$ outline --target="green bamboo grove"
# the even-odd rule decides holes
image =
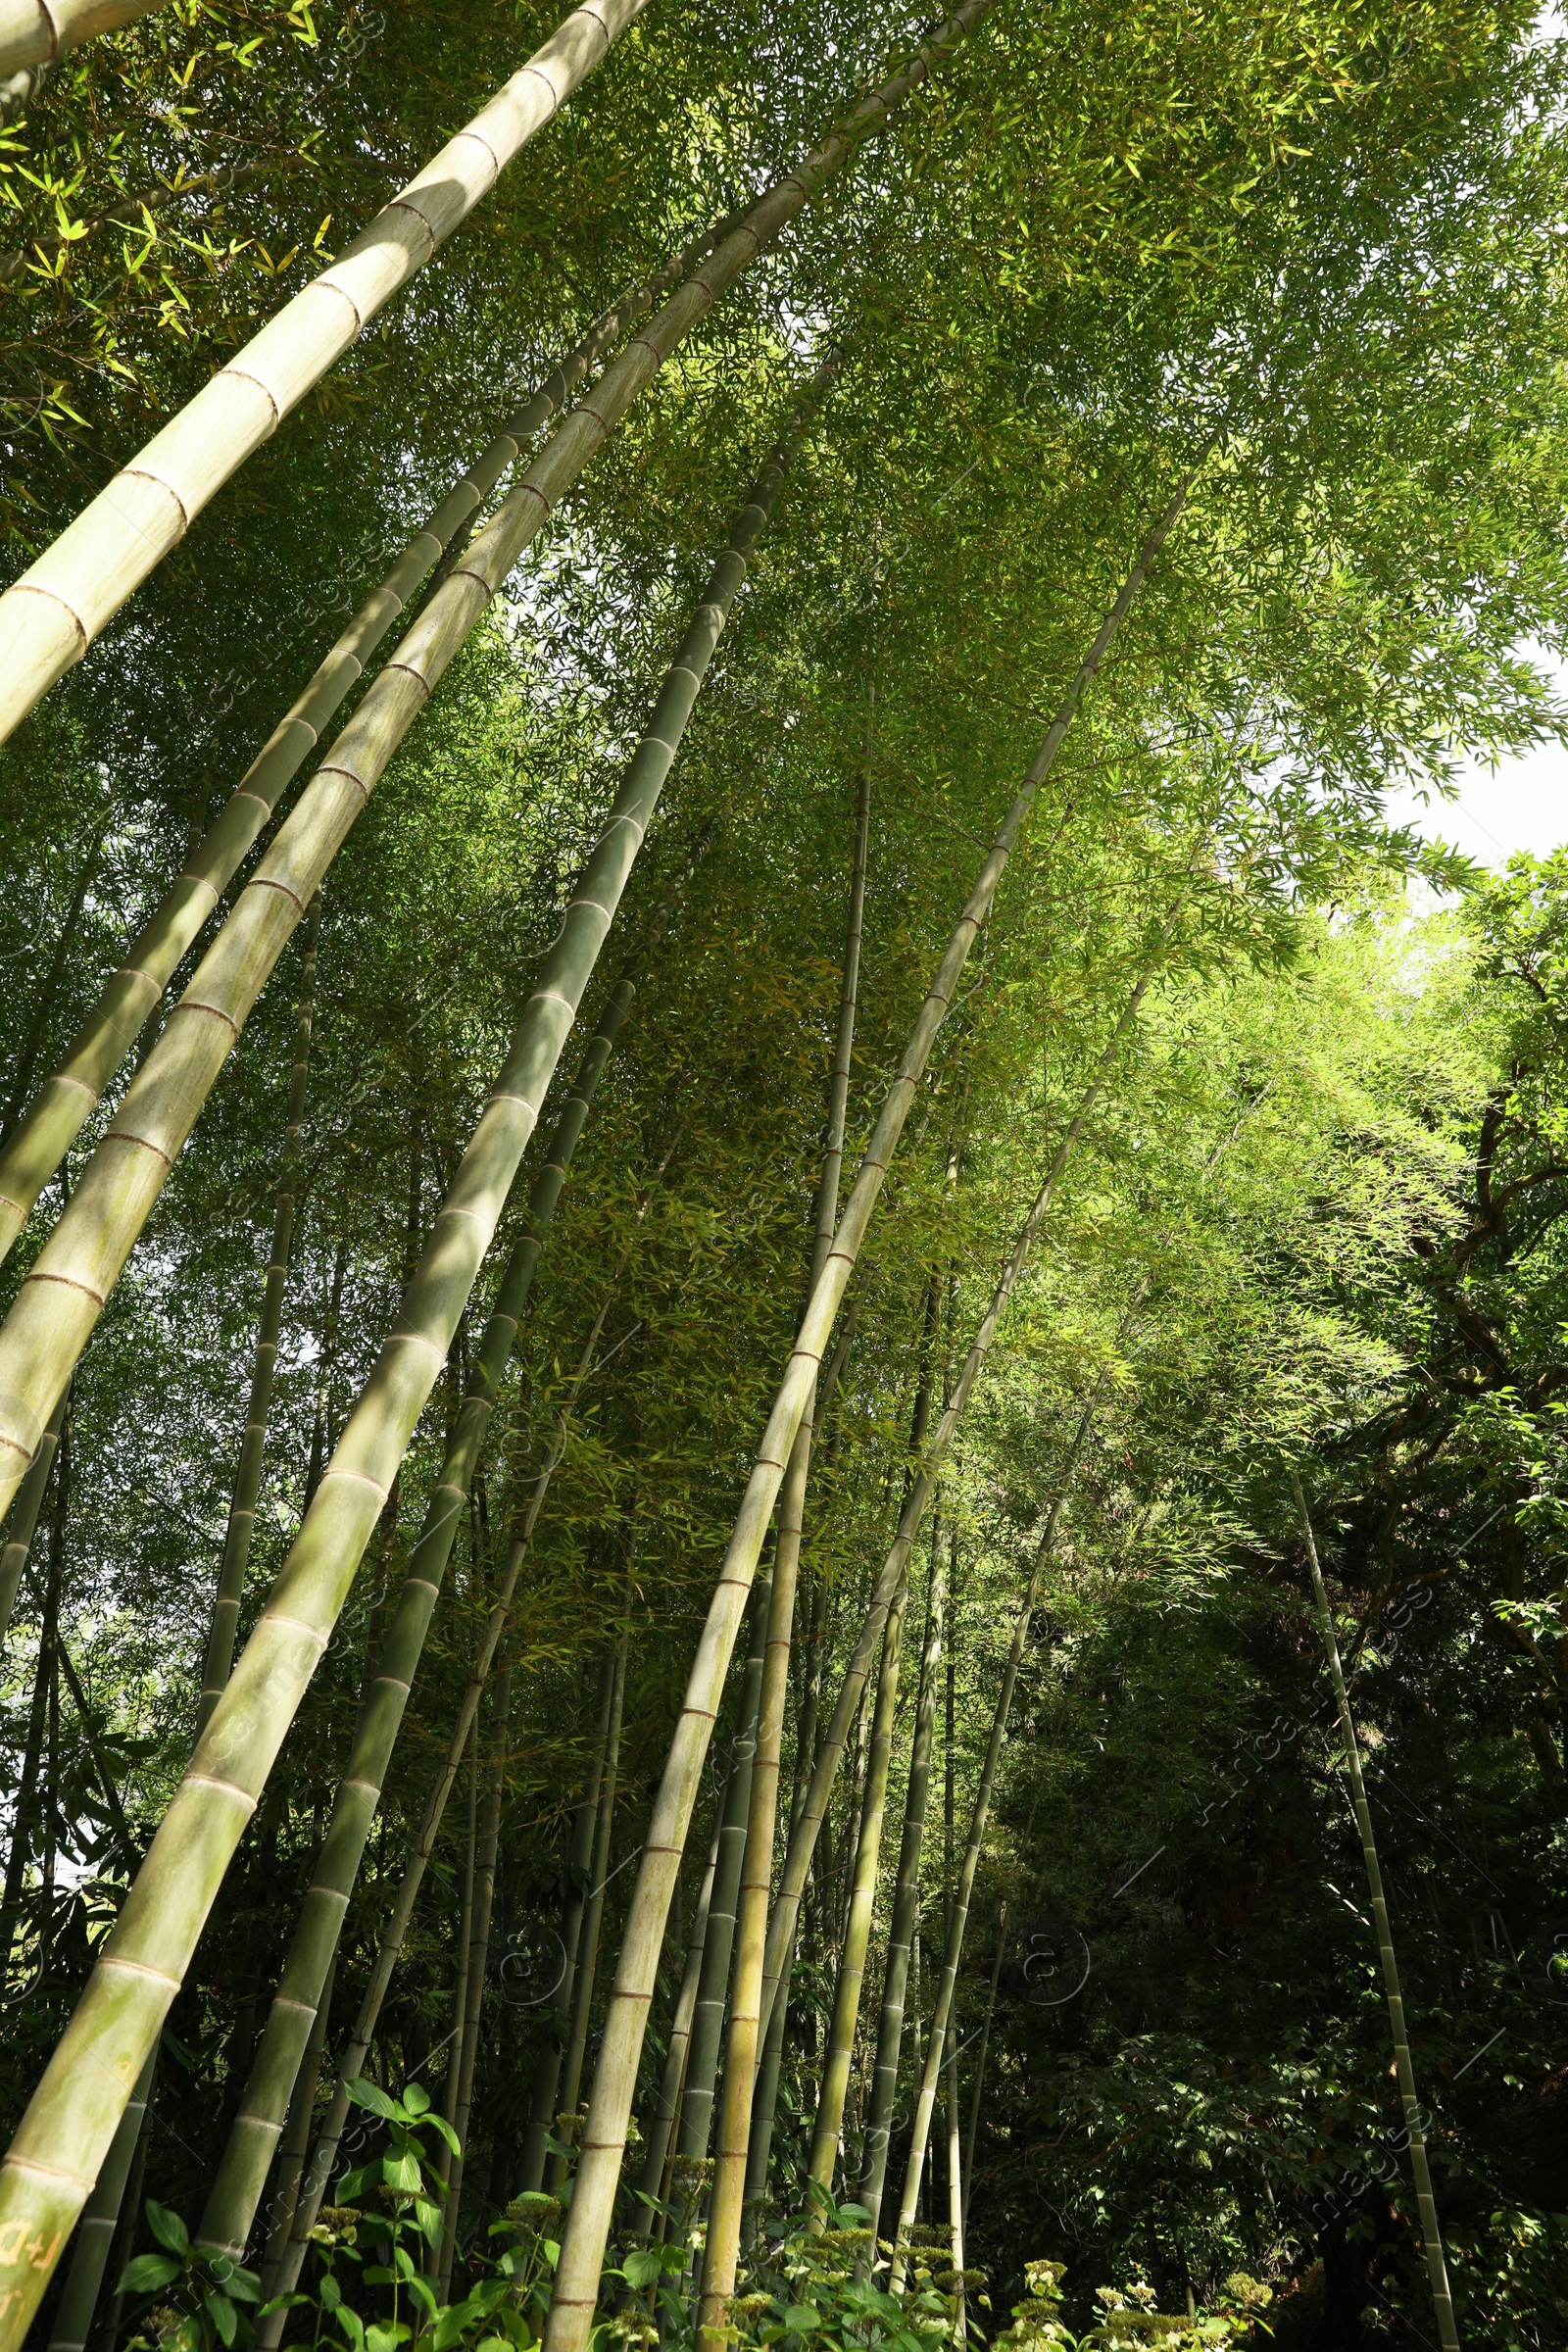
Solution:
[[[1568,855],[1538,794],[1512,855],[1510,784],[1561,752],[1568,512],[1568,41],[1523,2],[1290,0],[1051,13],[969,0],[940,21],[830,1],[538,0],[18,2],[0,15],[1,522],[0,1523],[0,2352],[714,2352],[1484,2344],[1546,2352],[1568,2308],[1568,2154],[1559,2110],[1568,1775],[1561,1335],[1568,1186]]]

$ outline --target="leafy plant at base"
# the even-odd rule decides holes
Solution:
[[[129,2352],[214,2352],[249,2342],[252,2330],[242,2308],[260,2301],[260,2279],[224,2255],[194,2247],[181,2218],[149,2197],[144,2206],[149,2227],[165,2252],[137,2256],[125,2268],[117,2290],[122,2294],[151,2294],[179,2285],[187,2308],[165,2303],[145,2313],[141,2331],[130,2339]]]

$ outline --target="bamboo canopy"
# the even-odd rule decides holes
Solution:
[[[822,0],[431,11],[421,0],[209,0],[165,11],[20,4],[0,17],[4,611],[0,634],[0,2352],[567,2352],[1123,2342],[1556,2341],[1563,2263],[1550,2113],[1567,1944],[1543,1866],[1568,1822],[1560,1333],[1568,1102],[1568,852],[1461,859],[1405,802],[1540,745],[1567,634],[1567,35],[1526,0],[1266,0],[1055,16],[969,0],[934,28]]]

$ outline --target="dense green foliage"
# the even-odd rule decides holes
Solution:
[[[574,1366],[623,1252],[587,1386],[533,1542],[505,1654],[513,1661],[489,1978],[446,2340],[528,2342],[545,2299],[548,2223],[514,2200],[607,1651],[628,1638],[599,2007],[645,1822],[750,1457],[790,1348],[808,1259],[858,776],[873,787],[849,1163],[861,1145],[982,852],[1146,529],[1185,471],[1187,506],[1057,760],[942,1035],[850,1299],[854,1339],[818,1435],[805,1539],[797,1700],[817,1655],[842,1661],[898,1519],[921,1364],[959,1360],[1004,1254],[1139,976],[1154,974],[1004,1326],[917,1556],[890,1820],[901,1806],[931,1562],[951,1558],[951,1826],[926,1828],[924,1908],[889,2192],[900,2177],[953,1873],[1012,1619],[1069,1438],[1105,1376],[1044,1581],[958,1981],[965,2119],[996,1974],[975,2144],[967,2318],[1005,2343],[1152,2341],[1146,2308],[1205,2314],[1200,2338],[1348,2351],[1431,2339],[1386,2014],[1289,1474],[1298,1469],[1317,1522],[1361,1727],[1464,2341],[1524,2352],[1561,2342],[1568,2322],[1568,2157],[1553,1938],[1568,1920],[1568,1453],[1562,1215],[1568,1209],[1568,858],[1485,876],[1388,832],[1390,785],[1554,731],[1544,680],[1520,650],[1568,650],[1564,53],[1518,4],[1343,0],[1032,12],[1004,4],[662,371],[443,682],[327,878],[296,1243],[242,1640],[393,1314],[726,520],[817,353],[841,338],[847,365],[808,435],[693,721],[581,1025],[691,865],[591,1114],[449,1574],[339,1958],[328,2049],[347,2034],[504,1558]],[[389,552],[602,304],[740,196],[764,185],[908,51],[917,14],[658,0],[490,200],[200,521],[0,757],[7,1126],[70,1036],[166,880]],[[66,60],[2,136],[0,191],[27,265],[1,291],[5,509],[16,571],[555,22],[557,11],[183,0]],[[187,1756],[250,1372],[294,1041],[298,948],[285,955],[82,1361],[1,1672],[9,2136]],[[178,2233],[196,2226],[308,1881],[379,1633],[437,1472],[506,1227],[385,1518],[172,2007],[136,2212],[119,2246],[194,2277]],[[896,2311],[847,2208],[824,2238],[803,2228],[804,2180],[853,1848],[855,1759],[839,1788],[805,1914],[775,2136],[770,2234],[735,2308],[744,2341],[938,2341],[958,2282],[937,2261]],[[439,2161],[418,2083],[439,2103],[454,2031],[467,1783],[454,1801],[369,2061],[393,2161]],[[419,2236],[390,2180],[382,2212],[329,2224],[290,2340],[390,2352],[391,2247]],[[645,2123],[735,1731],[720,1726],[681,1886],[637,2110]],[[612,2335],[690,2327],[624,2200],[607,2299]],[[100,1129],[97,1112],[0,1276],[7,1308]],[[143,2343],[229,2341],[206,2319],[131,2298]],[[249,172],[124,221],[96,216],[181,173]],[[842,2194],[858,2172],[875,2001],[862,2004]]]

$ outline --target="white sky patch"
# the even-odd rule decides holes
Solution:
[[[1468,764],[1459,777],[1457,800],[1449,801],[1417,787],[1403,786],[1390,792],[1384,806],[1389,822],[1413,824],[1427,839],[1446,841],[1479,862],[1499,869],[1519,851],[1544,858],[1568,842],[1568,747],[1548,740],[1516,757],[1501,759],[1494,770],[1479,763]],[[1533,645],[1527,652],[1550,683],[1556,701],[1568,706],[1568,670]]]

